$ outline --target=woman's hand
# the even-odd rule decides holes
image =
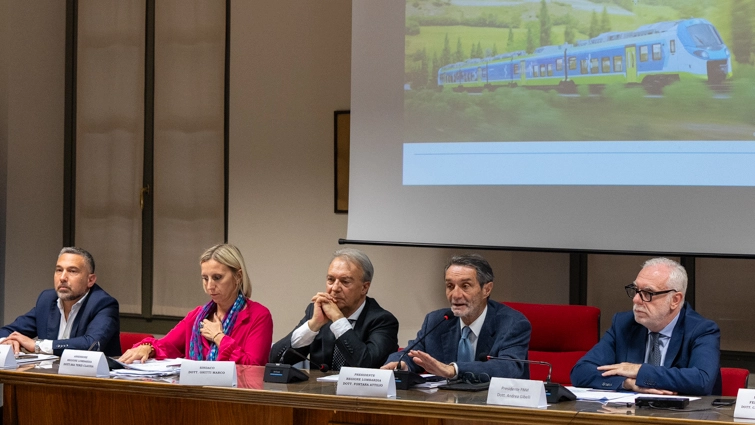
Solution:
[[[153,351],[152,345],[148,344],[144,344],[128,350],[118,359],[122,362],[129,364],[134,362],[134,361],[138,360],[142,363],[146,362],[150,357]]]
[[[221,341],[224,336],[222,328],[222,322],[216,314],[212,315],[212,320],[206,319],[201,322],[200,332],[203,337],[219,346]]]

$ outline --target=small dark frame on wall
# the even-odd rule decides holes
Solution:
[[[348,213],[349,187],[349,172],[350,150],[350,111],[334,111],[334,177],[335,198],[334,207],[335,213]]]

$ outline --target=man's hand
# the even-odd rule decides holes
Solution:
[[[6,338],[6,339],[1,342],[0,344],[5,345],[11,345],[11,347],[14,353],[14,355],[18,355],[18,354],[20,350],[20,345],[18,341],[12,340],[10,340]]]
[[[425,369],[426,372],[437,376],[441,376],[449,379],[454,377],[456,375],[456,371],[453,365],[441,363],[425,352],[417,350],[410,350],[409,355],[416,364]]]
[[[35,340],[24,335],[18,332],[12,332],[2,343],[7,344],[10,342],[12,345],[14,350],[14,354],[17,354],[20,350],[22,348],[29,352],[33,353],[35,350]]]
[[[636,385],[636,379],[632,378],[627,378],[622,385],[624,389],[635,392],[641,393],[661,395],[675,395],[678,393],[672,391],[655,389],[651,388],[641,387]]]
[[[621,362],[623,363],[608,365],[600,366],[596,369],[603,371],[602,376],[606,377],[609,376],[622,376],[628,378],[636,378],[642,365],[640,364],[636,364],[625,362]]]
[[[313,297],[313,301],[317,304],[319,301],[323,313],[327,318],[327,320],[334,322],[344,317],[344,316],[338,307],[332,295],[325,293],[318,293]]]
[[[327,324],[329,320],[324,311],[323,310],[322,300],[327,298],[321,296],[328,294],[321,293],[317,293],[311,300],[314,304],[313,316],[307,323],[310,330],[314,332],[318,332],[323,326]]]
[[[382,366],[380,369],[391,370],[396,370],[397,368],[398,362],[391,362]],[[408,366],[405,362],[401,361],[401,367],[397,369],[400,370],[406,371],[408,370]]]

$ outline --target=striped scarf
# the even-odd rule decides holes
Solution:
[[[205,305],[197,316],[192,327],[192,335],[190,340],[189,359],[194,360],[204,360],[213,361],[217,359],[218,351],[218,346],[212,341],[209,354],[205,357],[202,352],[202,336],[200,330],[200,325],[203,320],[210,317],[218,309],[214,301],[210,301]],[[232,330],[238,315],[246,303],[246,299],[240,291],[231,309],[223,321],[222,328],[224,334],[228,335]]]

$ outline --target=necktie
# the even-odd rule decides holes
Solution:
[[[332,364],[332,370],[338,371],[344,366],[345,362],[345,358],[339,349],[337,343],[334,347],[333,357]],[[353,328],[354,320],[349,320],[349,322]]]
[[[462,330],[462,334],[461,338],[459,342],[457,354],[457,362],[469,362],[473,361],[472,346],[468,338],[469,337],[470,329],[467,325]]]
[[[660,340],[659,338],[660,334],[656,332],[651,332],[650,335],[651,343],[651,347],[648,359],[648,363],[652,365],[659,366],[661,365],[661,355]]]

